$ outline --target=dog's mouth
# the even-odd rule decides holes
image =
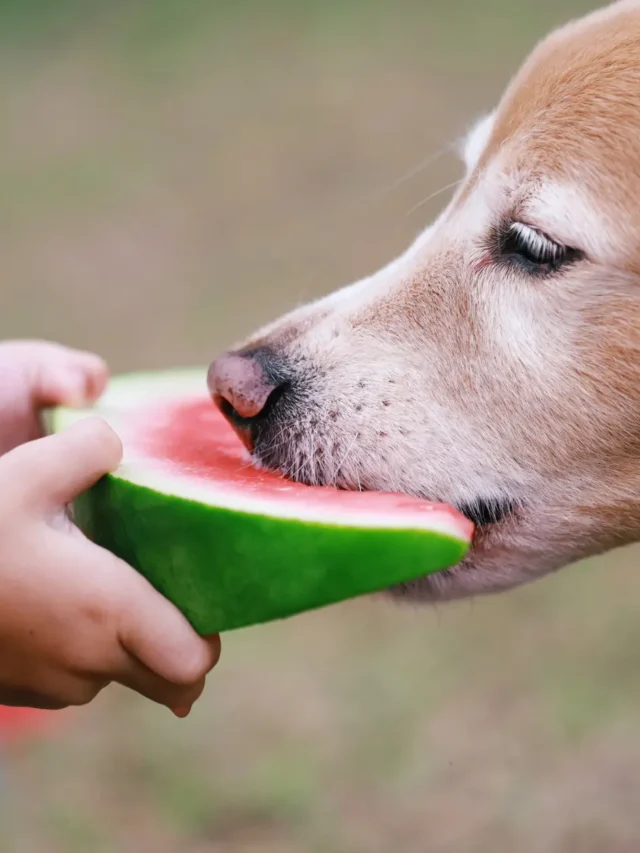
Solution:
[[[450,505],[473,523],[477,532],[484,531],[490,527],[495,526],[515,516],[518,506],[514,500],[493,498],[478,498],[472,501],[462,502],[454,502]],[[307,479],[298,472],[296,476],[286,472],[284,475],[296,481],[310,485],[318,485],[317,480]],[[357,488],[337,483],[337,489],[348,491],[372,491],[362,484]],[[254,461],[263,467],[270,468],[271,466],[256,458],[254,453]],[[424,500],[433,500],[433,498],[424,496]],[[282,469],[276,469],[282,474]]]
[[[324,480],[316,465],[302,464],[292,465],[290,459],[282,457],[283,441],[274,448],[257,446],[253,440],[248,445],[254,464],[267,470],[275,471],[296,482],[318,486],[324,482],[345,491],[370,491],[371,487],[366,482],[365,477],[359,478],[357,486],[349,481],[340,481],[336,476],[332,484],[330,479]],[[461,502],[451,500],[450,505],[473,523],[477,533],[498,525],[516,515],[519,505],[514,500],[507,498],[479,497],[472,500]],[[443,497],[435,497],[426,491],[422,494],[413,496],[429,501],[442,501]],[[234,417],[232,421],[237,431],[241,432],[238,417]],[[229,416],[223,409],[223,413]],[[374,488],[380,488],[377,484]]]
[[[479,529],[500,523],[514,514],[516,509],[515,502],[505,499],[487,499],[479,498],[472,502],[467,502],[455,505],[456,509],[467,518]]]

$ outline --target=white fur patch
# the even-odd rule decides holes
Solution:
[[[625,223],[620,221],[613,211],[608,215],[606,201],[601,199],[597,203],[590,201],[586,190],[573,183],[561,183],[548,181],[538,188],[535,195],[527,205],[526,212],[531,218],[531,224],[546,232],[551,238],[567,246],[581,250],[598,262],[615,265],[631,246],[635,249],[635,241],[629,239],[625,231]]]
[[[460,153],[468,173],[472,172],[479,161],[483,152],[487,145],[494,127],[495,115],[495,111],[480,119],[462,141]]]

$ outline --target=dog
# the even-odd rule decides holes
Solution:
[[[394,589],[396,596],[435,601],[507,590],[578,560],[640,539],[640,1],[622,0],[561,27],[537,45],[509,85],[497,108],[474,127],[462,146],[466,175],[448,206],[399,258],[374,274],[283,317],[210,365],[208,380],[212,395],[252,452],[255,463],[309,484],[332,484],[345,489],[394,491],[451,504],[477,524],[469,556],[455,567]]]

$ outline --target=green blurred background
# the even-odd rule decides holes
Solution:
[[[0,337],[43,336],[99,351],[118,370],[202,363],[261,323],[297,303],[374,270],[405,246],[442,205],[461,172],[450,146],[476,117],[491,105],[531,45],[554,25],[595,5],[587,0],[389,0],[385,3],[356,0],[109,0],[0,0]],[[192,716],[184,722],[114,687],[89,707],[60,717],[66,724],[46,739],[10,748],[0,798],[0,852],[178,853],[539,853],[629,853],[640,849],[640,587],[636,549],[572,568],[515,594],[421,611],[365,600],[226,637],[222,660]]]

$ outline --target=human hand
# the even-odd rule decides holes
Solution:
[[[122,449],[116,434],[100,419],[85,419],[61,433],[20,445],[0,458],[0,703],[46,708],[56,708],[87,703],[110,682],[118,682],[171,709],[179,716],[185,716],[204,688],[205,676],[218,660],[221,645],[217,636],[205,640],[196,634],[181,613],[127,564],[89,541],[70,521],[65,507],[104,474],[118,466]],[[52,399],[58,391],[38,385],[44,393],[37,399]],[[27,405],[24,426],[34,428]],[[42,365],[44,381],[49,367]]]

